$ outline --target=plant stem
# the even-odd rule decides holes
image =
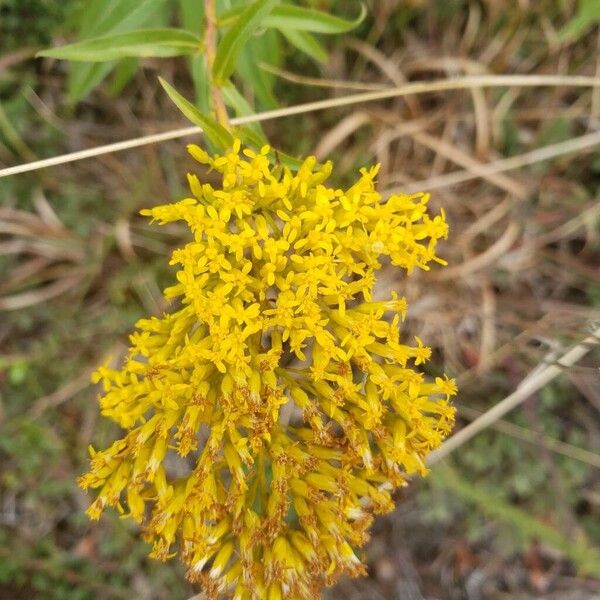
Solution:
[[[226,128],[230,130],[230,124],[220,87],[215,82],[213,76],[213,69],[217,48],[217,21],[215,0],[204,0],[205,14],[205,47],[209,84],[211,91],[214,111],[218,122]]]

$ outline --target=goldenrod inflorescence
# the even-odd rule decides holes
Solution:
[[[96,520],[106,506],[114,506],[143,525],[146,539],[153,543],[152,557],[165,560],[179,551],[192,581],[200,581],[208,596],[274,600],[319,598],[319,589],[344,573],[357,576],[365,571],[355,551],[365,543],[372,515],[392,510],[391,493],[412,474],[426,474],[424,458],[450,431],[455,413],[448,400],[457,390],[448,377],[429,380],[412,367],[425,363],[431,353],[417,337],[413,346],[399,342],[399,326],[406,312],[406,301],[393,293],[387,301],[372,299],[375,275],[383,260],[408,270],[442,260],[435,256],[436,242],[448,234],[444,214],[431,218],[426,211],[428,195],[394,196],[384,202],[373,185],[378,168],[362,169],[358,181],[346,191],[326,186],[333,165],[308,157],[296,171],[269,163],[267,146],[257,153],[236,144],[226,155],[212,157],[195,145],[188,148],[194,158],[223,175],[220,190],[189,175],[192,198],[142,211],[161,224],[184,220],[195,239],[173,253],[171,264],[178,265],[177,283],[164,291],[167,299],[174,300],[172,312],[138,322],[123,369],[100,368],[94,377],[103,384],[102,411],[128,432],[105,451],[92,450],[91,470],[79,480],[83,488],[100,488],[87,514]]]

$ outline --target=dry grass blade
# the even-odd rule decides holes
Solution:
[[[390,89],[390,85],[367,83],[343,80],[315,77],[310,77],[302,75],[261,62],[259,66],[264,70],[290,82],[313,87],[317,87],[363,91],[369,91],[386,90]]]
[[[54,298],[58,297],[80,284],[81,280],[80,275],[74,276],[67,276],[54,281],[43,288],[9,296],[0,298],[0,310],[4,310],[8,311],[17,310],[45,302]]]
[[[481,177],[512,195],[521,200],[525,200],[529,195],[525,186],[519,182],[510,178],[505,175],[496,173],[490,174],[486,174],[486,165],[477,160],[454,145],[425,133],[417,133],[412,136],[418,143],[427,147],[455,163],[471,172],[477,177]]]
[[[516,221],[511,221],[502,235],[497,239],[495,243],[482,253],[471,259],[460,264],[448,267],[443,270],[432,272],[429,276],[431,280],[440,281],[447,281],[466,276],[474,272],[482,269],[494,263],[509,250],[517,239],[521,230],[521,226]]]
[[[600,144],[600,130],[565,141],[550,145],[516,156],[495,161],[487,165],[483,165],[476,170],[459,171],[416,182],[397,188],[384,190],[388,196],[398,193],[415,193],[424,189],[432,190],[459,184],[481,177],[490,177],[506,171],[512,170],[568,154],[589,151]]]
[[[232,125],[260,122],[333,108],[411,95],[443,91],[480,88],[485,87],[529,87],[552,86],[600,87],[600,78],[580,76],[516,75],[468,77],[435,81],[410,83],[391,89],[322,100],[231,119]],[[197,127],[186,127],[111,144],[6,168],[0,170],[0,178],[85,159],[147,145],[166,141],[201,133],[201,129]]]
[[[0,310],[13,311],[42,303],[61,295],[80,284],[85,275],[88,256],[82,239],[65,227],[47,201],[40,189],[34,191],[34,201],[38,214],[10,208],[0,209],[0,256],[16,255],[20,257],[0,283]]]
[[[346,139],[364,125],[371,122],[371,116],[362,110],[351,114],[344,118],[334,127],[323,136],[316,148],[314,153],[319,160],[323,160],[330,155],[332,151]]]
[[[450,438],[439,448],[430,454],[427,461],[430,465],[435,464],[466,443],[480,432],[491,426],[516,407],[563,372],[563,369],[573,366],[595,346],[600,342],[600,326],[595,328],[591,335],[567,352],[557,361],[545,366],[541,365],[522,381],[515,391]]]

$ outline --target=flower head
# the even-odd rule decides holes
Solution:
[[[91,470],[79,480],[83,488],[100,488],[87,514],[96,519],[107,506],[115,506],[143,525],[145,538],[153,543],[152,557],[165,560],[177,552],[189,567],[188,578],[201,582],[209,597],[311,599],[341,574],[359,575],[365,570],[355,551],[365,543],[372,515],[393,509],[391,493],[412,474],[426,474],[424,458],[452,429],[454,410],[448,401],[457,390],[452,380],[439,377],[430,382],[412,367],[428,360],[430,352],[417,337],[413,346],[400,343],[399,326],[406,313],[406,301],[392,292],[389,300],[373,301],[375,275],[385,261],[409,271],[443,261],[435,255],[436,242],[448,233],[443,214],[432,218],[427,212],[428,195],[393,196],[384,202],[373,184],[378,168],[362,169],[358,181],[346,191],[325,185],[333,166],[310,157],[296,170],[270,165],[267,146],[258,153],[236,145],[224,155],[212,157],[195,145],[188,149],[195,158],[223,175],[219,190],[190,176],[192,198],[142,211],[161,224],[185,220],[194,239],[173,253],[171,264],[178,266],[175,284],[164,291],[173,302],[172,312],[138,322],[128,357],[120,371],[101,366],[95,378],[103,383],[102,413],[126,429],[124,437],[102,452],[92,451]]]

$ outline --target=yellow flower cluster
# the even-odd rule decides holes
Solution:
[[[199,581],[210,598],[231,597],[240,600],[314,599],[341,574],[359,575],[365,571],[355,551],[365,543],[372,515],[392,510],[391,493],[412,474],[426,474],[424,458],[450,431],[455,413],[448,400],[457,390],[449,378],[428,379],[412,367],[423,364],[431,354],[417,337],[413,346],[399,342],[399,326],[406,312],[406,301],[393,293],[387,301],[375,301],[372,296],[376,272],[386,261],[410,271],[436,260],[435,245],[448,232],[444,214],[431,218],[426,211],[428,195],[394,196],[384,202],[373,185],[378,168],[362,169],[358,181],[346,191],[325,185],[333,166],[310,157],[296,171],[269,163],[267,146],[257,153],[236,144],[226,155],[212,157],[195,145],[188,148],[195,159],[223,175],[219,190],[189,175],[192,198],[142,211],[161,224],[184,220],[193,232],[193,241],[173,253],[171,264],[178,265],[177,282],[164,291],[174,309],[161,317],[139,320],[123,369],[100,368],[94,377],[103,384],[102,411],[128,432],[105,451],[91,450],[91,470],[79,480],[82,487],[100,489],[87,514],[95,520],[107,506],[116,507],[143,525],[146,539],[153,543],[152,557],[164,560],[179,552],[192,581]]]

